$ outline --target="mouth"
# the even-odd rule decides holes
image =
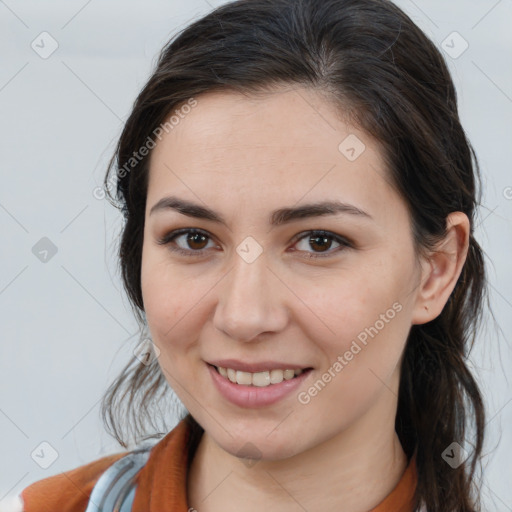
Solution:
[[[206,363],[212,368],[221,376],[232,383],[248,387],[259,387],[259,388],[272,386],[280,384],[284,381],[289,381],[295,379],[301,375],[312,371],[312,367],[293,369],[275,369],[257,372],[247,372],[214,365]]]

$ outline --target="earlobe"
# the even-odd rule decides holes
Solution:
[[[426,263],[423,267],[420,286],[416,298],[416,303],[413,313],[412,324],[424,324],[436,318],[441,313],[449,298],[456,284],[466,260],[469,244],[470,223],[468,218],[463,212],[453,212],[447,216],[447,232],[445,237],[430,254]]]

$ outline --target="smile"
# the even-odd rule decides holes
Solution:
[[[233,383],[241,385],[261,387],[266,387],[272,385],[279,384],[285,380],[290,380],[299,375],[304,371],[301,369],[284,369],[286,370],[276,369],[253,373],[215,366],[216,369],[219,374]]]
[[[313,368],[286,370],[275,369],[267,371],[262,371],[254,373],[220,367],[210,364],[206,365],[215,388],[222,397],[236,406],[244,408],[257,408],[270,406],[291,395],[300,388],[313,372]]]

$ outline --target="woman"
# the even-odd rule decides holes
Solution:
[[[459,122],[455,90],[442,55],[425,35],[398,7],[385,0],[241,0],[224,5],[189,26],[164,48],[154,73],[138,96],[104,181],[125,218],[120,255],[124,284],[141,327],[151,335],[150,352],[136,355],[107,392],[103,405],[104,419],[122,446],[127,447],[123,421],[130,413],[136,441],[141,440],[153,400],[171,386],[189,413],[159,442],[105,458],[28,486],[22,493],[25,511],[132,510],[137,511],[295,510],[360,511],[480,511],[473,477],[484,439],[484,410],[480,391],[465,362],[481,317],[486,281],[482,252],[473,234],[479,172],[475,154]],[[473,452],[465,452],[468,418],[474,423]]]

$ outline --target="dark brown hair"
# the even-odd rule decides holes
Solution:
[[[481,321],[483,302],[488,294],[483,252],[474,237],[475,210],[481,199],[480,174],[476,155],[460,123],[455,89],[445,62],[435,45],[402,10],[388,0],[240,0],[221,6],[181,31],[162,49],[154,71],[137,98],[120,137],[105,178],[107,192],[115,188],[115,197],[109,194],[109,200],[124,213],[124,222],[119,252],[123,283],[140,326],[145,324],[140,280],[149,155],[135,160],[133,155],[149,141],[174,110],[202,93],[218,90],[241,92],[248,95],[268,92],[278,87],[307,87],[325,95],[341,113],[380,142],[389,172],[389,180],[409,205],[417,254],[428,254],[445,235],[448,213],[461,210],[469,217],[471,228],[467,258],[458,281],[440,316],[425,324],[412,326],[404,349],[395,430],[409,459],[415,451],[418,471],[416,506],[425,505],[428,511],[481,511],[475,481],[475,465],[480,459],[484,437],[485,411],[479,388],[466,363]],[[132,430],[135,438],[149,431],[143,421],[156,417],[148,412],[170,389],[156,360],[145,366],[134,356],[103,397],[102,412],[105,425],[124,448],[127,444],[124,430]],[[474,448],[467,460],[453,469],[441,456],[454,441],[465,447],[469,419],[474,430]],[[203,430],[189,414],[196,443]]]

